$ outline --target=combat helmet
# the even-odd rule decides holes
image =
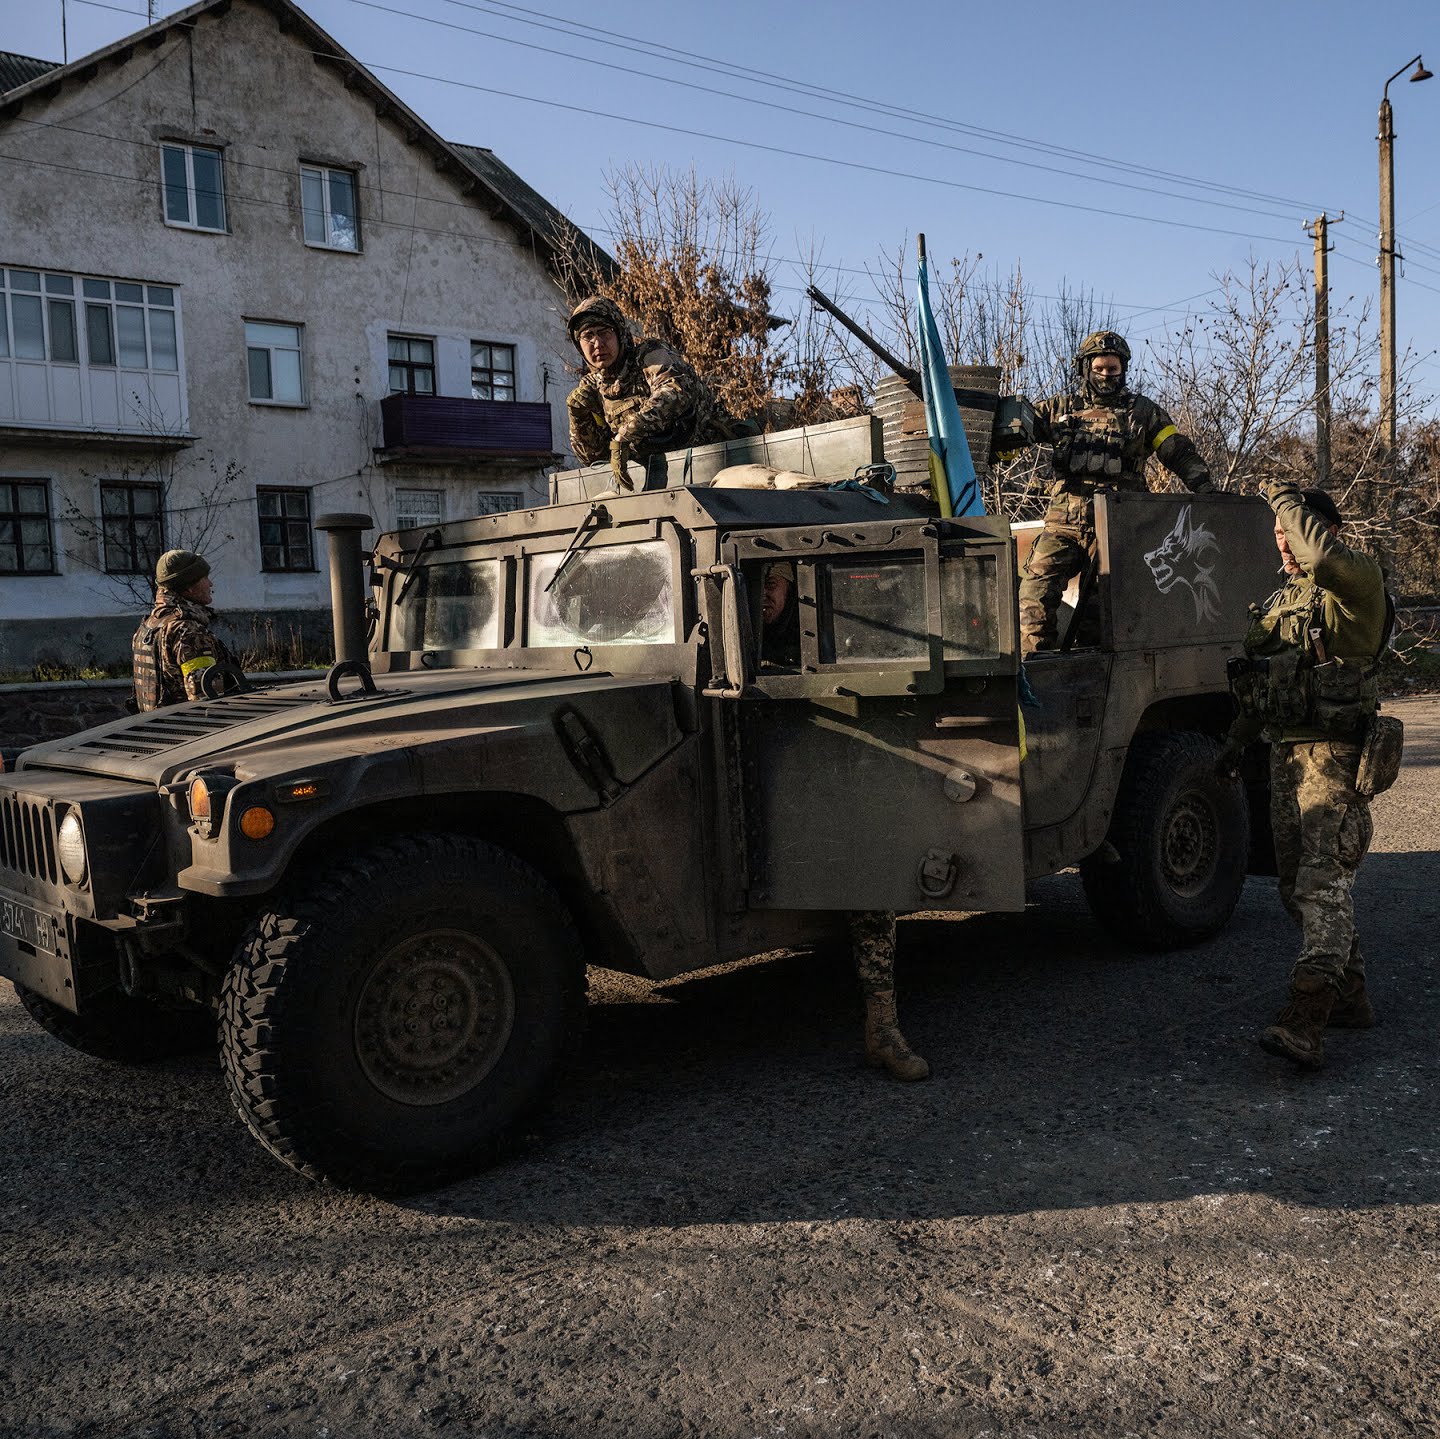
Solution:
[[[1127,372],[1131,361],[1131,350],[1124,337],[1111,330],[1101,330],[1092,333],[1085,338],[1075,355],[1075,366],[1082,381],[1087,377],[1089,362],[1095,357],[1108,354],[1118,357],[1122,363],[1123,371]]]
[[[623,347],[630,337],[629,325],[623,312],[615,301],[604,296],[594,295],[582,300],[572,311],[567,322],[567,328],[573,343],[579,348],[578,331],[586,323],[606,326],[614,330],[621,341]]]

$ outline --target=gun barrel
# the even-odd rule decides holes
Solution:
[[[826,310],[911,387],[918,390],[920,379],[919,372],[904,364],[873,336],[849,316],[817,287],[811,284],[805,292],[812,303]]]

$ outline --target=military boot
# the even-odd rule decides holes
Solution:
[[[928,1078],[930,1071],[928,1063],[910,1049],[899,1029],[894,990],[866,994],[865,1050],[867,1063],[872,1067],[885,1069],[892,1077],[905,1081],[916,1081]]]
[[[1366,992],[1364,974],[1347,971],[1341,981],[1336,999],[1328,1018],[1328,1027],[1348,1029],[1366,1029],[1374,1026],[1376,1019],[1375,1012]]]
[[[1305,1067],[1318,1069],[1323,1063],[1323,1034],[1338,992],[1334,981],[1326,975],[1298,972],[1292,978],[1290,1003],[1282,1010],[1275,1023],[1264,1030],[1260,1042],[1268,1052],[1287,1058]]]

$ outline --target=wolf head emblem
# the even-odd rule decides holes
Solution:
[[[1159,593],[1166,594],[1179,584],[1189,588],[1195,607],[1196,622],[1212,621],[1220,616],[1220,594],[1213,572],[1220,553],[1216,535],[1202,524],[1192,523],[1192,506],[1186,505],[1180,511],[1174,527],[1157,548],[1145,554]]]

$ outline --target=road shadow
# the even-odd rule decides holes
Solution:
[[[593,1004],[587,1048],[530,1149],[500,1169],[418,1201],[431,1212],[564,1225],[747,1222],[786,1219],[949,1217],[1182,1199],[1199,1194],[1258,1192],[1292,1203],[1340,1208],[1440,1200],[1440,1154],[1434,1120],[1440,1089],[1433,1057],[1440,993],[1431,965],[1440,913],[1440,855],[1372,855],[1362,872],[1358,901],[1381,1025],[1371,1032],[1333,1032],[1324,1071],[1309,1074],[1261,1052],[1255,1038],[1281,1004],[1297,938],[1275,900],[1273,880],[1250,880],[1232,925],[1212,943],[1158,956],[1118,950],[1091,919],[1073,875],[1043,881],[1026,913],[903,922],[898,983],[906,1032],[935,1068],[930,1083],[899,1085],[862,1068],[858,993],[843,954],[799,954],[652,987]]]

